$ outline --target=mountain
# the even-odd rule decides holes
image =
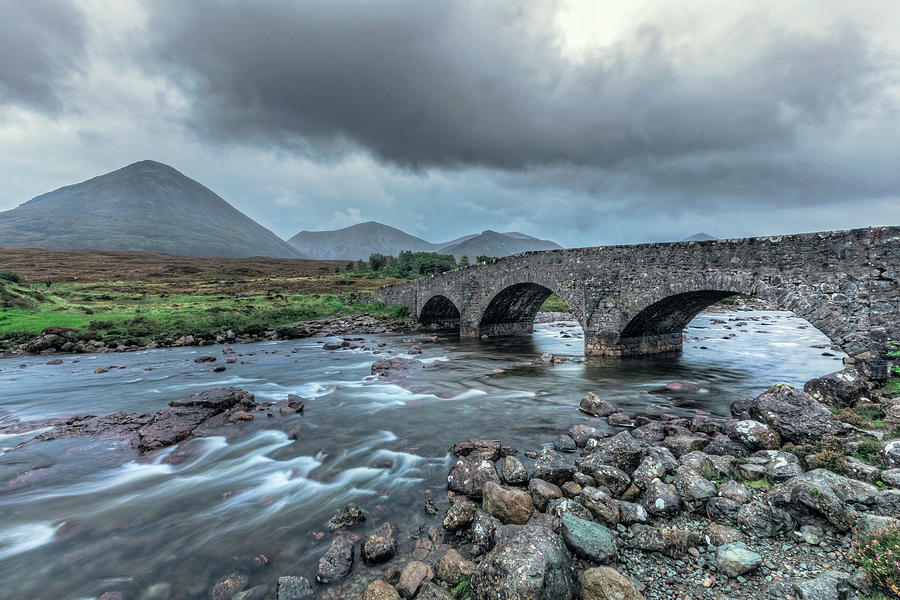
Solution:
[[[680,241],[709,241],[719,239],[704,232],[699,232],[685,238]]]
[[[145,160],[83,182],[40,195],[11,210],[0,213],[0,247],[28,247],[52,249],[87,249],[160,252],[178,255],[236,257],[265,256],[284,258],[304,258],[299,252],[270,231],[242,213],[209,189],[171,167],[154,161]]]
[[[373,253],[396,256],[400,251],[406,250],[431,252],[437,250],[440,246],[411,235],[400,230],[374,221],[369,221],[333,231],[302,231],[288,240],[288,243],[308,257],[315,259],[333,259],[366,260]]]
[[[505,234],[492,231],[468,235],[443,243],[432,243],[389,226],[374,221],[371,221],[332,231],[302,231],[287,241],[295,248],[310,258],[327,259],[366,260],[373,253],[396,256],[402,251],[409,250],[420,252],[439,252],[445,254],[454,254],[458,258],[465,255],[473,262],[478,255],[503,256],[531,250],[556,249],[562,247],[554,243],[515,232]]]
[[[460,243],[451,245],[441,248],[440,252],[446,254],[452,254],[457,257],[466,256],[473,261],[480,255],[500,257],[532,250],[547,250],[563,248],[552,241],[539,239],[521,234],[510,235],[487,230],[482,233]]]

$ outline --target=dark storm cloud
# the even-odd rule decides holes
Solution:
[[[11,103],[41,110],[58,110],[62,105],[59,86],[74,70],[78,70],[84,58],[85,30],[83,15],[71,3],[64,0],[0,0],[0,106]]]
[[[276,143],[313,154],[332,153],[359,146],[380,159],[406,167],[483,167],[516,170],[565,165],[637,172],[665,184],[672,173],[687,173],[688,180],[717,174],[728,188],[754,182],[759,169],[790,179],[792,162],[746,167],[776,149],[792,148],[801,132],[837,126],[878,92],[879,65],[865,38],[849,26],[813,34],[792,33],[756,15],[734,25],[721,47],[686,54],[684,39],[651,22],[638,26],[610,45],[573,62],[561,54],[557,32],[551,27],[553,8],[529,3],[527,12],[508,3],[391,1],[304,2],[273,1],[251,5],[202,0],[191,2],[153,2],[151,23],[156,51],[193,100],[192,124],[210,138],[267,144]],[[693,157],[701,162],[694,165],[666,163]]]

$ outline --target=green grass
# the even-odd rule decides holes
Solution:
[[[555,294],[551,294],[544,302],[540,308],[540,312],[572,312],[569,307],[560,297]]]
[[[360,295],[348,298],[333,294],[286,295],[279,294],[257,295],[245,297],[168,294],[161,285],[158,293],[134,293],[128,284],[109,284],[101,287],[72,284],[54,285],[52,289],[38,291],[14,284],[0,283],[0,288],[11,300],[0,312],[0,337],[21,341],[34,336],[48,327],[62,327],[77,330],[71,337],[79,339],[122,340],[142,344],[190,334],[210,339],[230,329],[238,335],[247,335],[288,326],[294,323],[330,317],[364,314],[396,318],[407,317],[405,307],[388,307],[373,303],[368,296]],[[30,303],[18,302],[22,299],[29,299]]]
[[[452,598],[459,600],[465,600],[470,597],[471,577],[472,576],[462,575],[459,582],[455,587],[452,593]]]

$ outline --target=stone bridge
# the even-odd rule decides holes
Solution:
[[[585,332],[585,355],[630,356],[681,350],[684,327],[704,308],[733,294],[745,294],[773,303],[805,319],[842,348],[873,380],[888,378],[889,366],[885,341],[900,340],[900,226],[767,237],[693,242],[639,244],[526,252],[379,289],[375,300],[388,305],[405,304],[422,323],[458,326],[461,336],[525,335],[531,333],[535,315],[546,298],[555,293],[567,303]]]

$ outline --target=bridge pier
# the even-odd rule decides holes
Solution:
[[[683,336],[681,332],[639,337],[623,338],[614,335],[602,334],[591,334],[585,332],[584,352],[586,356],[625,357],[682,351]]]

